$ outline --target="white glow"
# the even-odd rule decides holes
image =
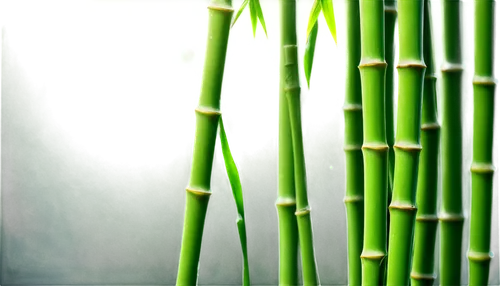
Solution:
[[[145,95],[151,95],[151,89],[168,87],[167,72],[193,72],[193,83],[197,83],[196,76],[200,71],[203,60],[207,32],[206,27],[208,13],[206,7],[207,1],[199,0],[91,0],[40,0],[41,8],[48,8],[48,16],[56,16],[56,28],[58,32],[64,32],[64,39],[72,41],[73,56],[80,56],[81,64],[89,64],[89,72],[96,72],[97,80],[112,80],[114,88],[121,88],[121,95],[135,95],[135,88],[145,88]],[[278,34],[277,0],[261,0],[269,31],[269,40],[265,39],[260,29],[256,39],[252,39],[249,12],[245,11],[232,31],[229,55],[234,56],[239,55],[240,48],[260,47],[264,49],[265,57],[264,62],[270,64],[275,63]],[[305,40],[304,35],[305,27],[312,0],[299,1],[299,37],[301,45]],[[235,7],[239,7],[241,1],[235,1]],[[193,94],[197,89],[197,85],[193,84]]]

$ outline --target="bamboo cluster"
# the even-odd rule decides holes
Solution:
[[[440,285],[460,285],[462,235],[464,217],[462,207],[462,161],[461,82],[463,73],[461,47],[461,1],[443,0],[444,40],[444,62],[442,66],[442,127],[439,126],[430,0],[397,0],[350,0],[346,1],[347,56],[345,100],[344,104],[345,136],[344,142],[346,177],[345,203],[347,220],[349,285],[431,285],[435,282],[434,263],[435,241],[440,220]],[[300,250],[303,285],[320,285],[314,250],[312,223],[308,199],[302,128],[298,51],[296,29],[296,0],[280,0],[279,157],[278,197],[276,203],[279,222],[279,285],[299,285],[298,260]],[[215,142],[220,118],[220,97],[225,58],[232,15],[231,0],[213,0],[209,6],[209,31],[201,95],[196,112],[197,123],[192,170],[187,192],[184,226],[177,285],[196,285],[204,221],[210,195],[210,181]],[[487,285],[492,254],[490,248],[493,176],[493,128],[495,81],[493,76],[494,0],[475,0],[475,14],[474,137],[473,141],[471,226],[469,254],[469,285]],[[318,14],[323,11],[332,35],[336,39],[332,0],[315,0],[309,21],[305,71],[309,84],[318,26]],[[398,103],[396,137],[394,133],[393,95],[394,36],[396,19],[399,19]],[[258,0],[245,0],[234,21],[246,5],[250,6],[254,32],[257,18],[266,29]],[[250,284],[245,238],[241,238],[244,261],[244,285]],[[438,171],[442,174],[442,200],[438,217]],[[234,196],[242,199],[240,182],[233,182],[239,190]],[[243,205],[240,199],[238,212],[243,219]],[[229,167],[237,169],[231,157]],[[241,222],[241,233],[247,232]]]

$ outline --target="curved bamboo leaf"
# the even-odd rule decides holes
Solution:
[[[257,14],[259,21],[261,24],[265,33],[267,39],[267,31],[265,22],[264,18],[260,4],[261,3],[257,0],[255,0],[255,6]]]
[[[333,0],[320,0],[321,2],[321,9],[322,11],[328,26],[333,38],[334,38],[335,43],[337,43],[336,26],[334,12],[332,1]]]
[[[244,207],[242,189],[238,171],[230,150],[223,124],[222,117],[219,118],[220,131],[220,138],[223,156],[228,177],[230,183],[238,214],[238,217],[236,221],[243,255],[243,286],[250,286],[249,264],[248,263],[247,248],[246,229],[244,217]]]
[[[250,0],[244,0],[244,1],[238,11],[236,15],[235,16],[234,20],[232,22],[231,27],[234,26],[234,25],[239,17],[243,11],[244,9],[247,5],[249,1]]]
[[[315,24],[316,26],[317,24],[317,20],[322,8],[320,0],[315,0],[315,1],[311,10],[308,22],[307,33],[307,37],[310,34]]]
[[[257,14],[255,5],[255,1],[254,0],[250,0],[249,3],[250,14],[252,26],[253,34],[254,38],[255,36],[256,29],[257,23]]]
[[[313,26],[311,31],[308,36],[306,44],[304,59],[304,69],[307,82],[309,88],[310,84],[310,80],[312,69],[314,55],[315,49],[316,41],[318,30],[318,25],[317,21],[316,21]]]

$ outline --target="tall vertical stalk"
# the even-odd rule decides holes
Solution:
[[[199,105],[196,109],[196,135],[190,179],[187,189],[182,242],[177,280],[176,285],[181,286],[191,286],[197,284],[199,261],[204,224],[210,193],[210,187],[214,150],[220,113],[220,99],[227,46],[232,15],[231,0],[212,0],[208,7],[209,15],[208,33],[205,64]]]
[[[286,74],[289,68],[286,66],[285,49],[286,46],[296,44],[295,18],[296,12],[296,8],[295,1],[287,0],[280,0],[281,37],[280,50],[280,78],[279,113],[279,183],[278,198],[276,202],[279,220],[279,243],[280,247],[279,258],[279,285],[298,285],[298,274],[297,270],[298,262],[298,233],[297,220],[295,216],[296,204],[293,153],[292,139],[288,103],[286,95],[289,85],[287,81]]]
[[[384,9],[385,19],[384,23],[385,29],[385,59],[387,64],[386,75],[385,100],[386,104],[385,108],[386,116],[386,128],[387,142],[389,147],[388,156],[388,204],[391,202],[394,180],[395,155],[394,152],[394,97],[393,93],[394,89],[394,40],[395,26],[397,17],[396,0],[384,0]],[[388,214],[387,219],[387,233],[389,233],[390,219],[389,210],[387,210]],[[385,259],[383,267],[384,265],[385,276],[387,276],[387,259]]]
[[[391,197],[394,180],[394,168],[395,162],[394,149],[393,149],[395,137],[394,136],[394,102],[393,97],[394,83],[394,40],[395,26],[397,17],[396,0],[385,0],[384,3],[385,23],[384,21],[385,29],[385,59],[387,63],[386,78],[386,129],[387,141],[389,148],[389,159],[388,163],[389,169],[389,200]]]
[[[442,122],[441,137],[442,193],[441,208],[439,218],[440,222],[440,285],[459,285],[460,281],[462,250],[462,235],[464,218],[462,208],[462,137],[461,110],[462,90],[461,86],[462,80],[461,37],[461,0],[443,0],[443,13],[444,25],[443,30],[444,62],[442,66]]]
[[[286,23],[289,34],[294,36],[289,38],[290,42],[284,43],[282,47],[284,80],[283,87],[288,104],[293,152],[293,159],[296,197],[296,214],[302,262],[303,280],[303,285],[319,285],[319,278],[317,272],[313,242],[312,221],[311,223],[310,208],[308,203],[306,174],[303,144],[301,121],[300,89],[296,32],[296,23],[291,21]],[[295,9],[289,9],[287,17],[295,19]],[[295,0],[281,0],[288,1],[295,6]]]
[[[387,253],[387,200],[388,178],[388,147],[386,139],[385,106],[385,75],[386,69],[384,41],[384,2],[377,0],[360,0],[361,61],[359,66],[362,86],[363,118],[363,143],[362,150],[363,154],[365,179],[364,184],[365,197],[364,216],[364,231],[363,250],[361,255],[362,267],[362,285],[380,285],[384,278],[384,269],[382,263]]]
[[[469,261],[469,285],[484,285],[488,284],[489,268],[492,255],[490,248],[493,180],[494,167],[492,159],[493,145],[494,105],[495,88],[496,82],[493,75],[494,67],[494,21],[495,13],[494,0],[476,0],[475,5],[475,73],[473,81],[474,95],[473,152],[473,160],[471,168],[472,186],[471,218],[470,233],[470,246],[468,255]]]
[[[434,264],[435,242],[438,222],[437,215],[438,158],[439,148],[439,131],[440,127],[438,123],[436,93],[436,77],[434,73],[434,64],[432,42],[432,33],[430,0],[424,0],[424,60],[427,67],[425,74],[422,113],[421,138],[422,151],[420,155],[420,160],[418,172],[417,191],[417,212],[415,230],[415,236],[411,281],[411,285],[433,285],[435,277],[434,270]]]
[[[359,69],[357,67],[360,61],[360,35],[359,0],[346,0],[347,36],[347,58],[346,81],[346,89],[344,109],[345,129],[345,137],[344,146],[346,165],[346,192],[344,201],[346,206],[348,238],[348,266],[349,276],[348,281],[349,285],[361,285],[361,262],[360,257],[363,246],[363,181],[364,176],[363,167],[363,154],[361,148],[363,141],[363,126],[361,88],[361,82]]]
[[[410,275],[416,207],[416,191],[418,174],[419,156],[421,148],[420,143],[421,108],[425,67],[423,55],[423,0],[398,0],[399,26],[399,54],[398,73],[399,77],[398,92],[398,105],[396,139],[394,147],[395,151],[395,167],[394,188],[390,207],[391,222],[389,237],[389,246],[387,278],[387,285],[409,285]]]

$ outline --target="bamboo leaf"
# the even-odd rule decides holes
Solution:
[[[320,0],[315,0],[315,1],[311,10],[308,22],[307,33],[307,37],[310,34],[313,28],[313,26],[317,24],[317,20],[322,8],[321,5]]]
[[[267,39],[267,31],[265,22],[262,10],[260,5],[260,1],[258,0],[253,0],[255,1],[255,5],[257,14],[259,21],[261,24],[265,33]]]
[[[247,5],[249,1],[250,0],[245,0],[242,4],[234,18],[234,20],[232,22],[231,27],[234,26],[234,25],[239,17],[243,11],[244,9]]]
[[[317,21],[315,22],[313,26],[311,31],[308,36],[306,44],[304,59],[304,69],[307,82],[308,86],[309,89],[310,86],[310,80],[312,69],[314,55],[315,49],[316,41],[318,30],[318,25]]]
[[[220,138],[223,156],[228,177],[230,183],[238,214],[238,217],[236,221],[243,255],[243,286],[250,286],[250,279],[248,263],[247,248],[246,229],[244,217],[244,208],[242,188],[237,167],[232,157],[224,127],[222,117],[219,118],[220,129]]]
[[[255,37],[256,28],[257,24],[257,13],[255,5],[255,1],[253,0],[249,0],[249,4],[251,20],[252,23],[253,35]]]
[[[332,5],[332,0],[320,0],[321,2],[321,9],[322,11],[330,31],[335,42],[337,44],[336,26],[334,12],[333,3]]]

